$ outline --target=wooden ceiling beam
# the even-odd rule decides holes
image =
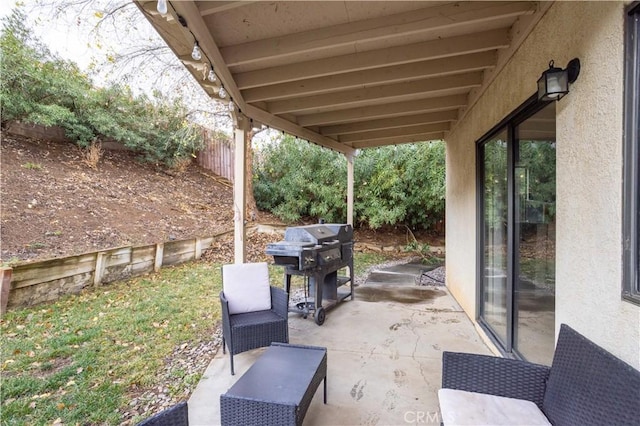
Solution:
[[[246,1],[210,1],[198,2],[198,8],[202,17],[206,16],[211,15],[229,10],[240,7],[255,3],[254,1]]]
[[[388,129],[423,124],[446,122],[457,120],[458,110],[447,110],[442,111],[389,118],[352,123],[321,127],[318,133],[328,136],[344,135],[361,132]]]
[[[182,2],[172,2],[171,5],[177,14],[181,15],[187,23],[188,30],[197,39],[201,49],[212,62],[218,77],[228,93],[234,100],[240,109],[245,109],[245,103],[231,73],[225,63],[218,47],[201,15],[197,5],[192,1],[186,1]]]
[[[396,137],[367,141],[362,141],[354,142],[351,146],[355,149],[360,149],[377,147],[382,146],[404,144],[408,143],[425,142],[439,140],[444,140],[444,132],[436,132],[434,133],[430,133],[404,137]]]
[[[403,137],[448,131],[450,127],[448,122],[441,123],[436,123],[402,127],[390,129],[370,131],[339,136],[339,140],[341,143],[350,144],[361,141],[371,141],[381,139],[388,139],[394,137]]]
[[[403,37],[409,34],[432,32],[474,23],[486,22],[503,18],[531,14],[535,11],[535,2],[497,2],[475,2],[453,3],[410,11],[393,15],[336,25],[303,32],[249,42],[222,48],[221,52],[229,67],[270,59],[292,56],[320,50],[329,51],[337,46],[342,46],[374,40]]]
[[[268,102],[268,111],[274,114],[324,109],[339,109],[345,107],[354,107],[405,99],[405,100],[423,97],[427,94],[460,89],[469,89],[480,86],[482,82],[482,72],[471,73],[430,78],[412,82],[393,84],[362,89],[355,89],[334,93],[323,94],[272,102]]]
[[[456,109],[463,107],[467,104],[467,94],[456,95],[416,100],[405,102],[387,103],[380,105],[368,106],[349,109],[304,115],[300,115],[297,120],[298,124],[305,127],[309,126],[320,125],[349,123],[357,121],[380,119],[384,117],[395,117],[425,112],[442,111]]]
[[[403,82],[431,77],[476,71],[492,67],[496,63],[496,51],[488,51],[452,57],[379,68],[352,72],[261,87],[244,90],[243,95],[246,102],[253,102],[266,100],[271,101],[286,98],[302,96],[367,86],[396,82]]]
[[[234,74],[235,80],[239,88],[243,90],[255,87],[277,84],[350,72],[442,58],[450,58],[455,56],[506,48],[509,44],[509,38],[508,29],[504,28],[472,34],[422,42],[407,45],[333,57],[319,60],[314,60]]]
[[[347,155],[353,155],[354,149],[335,140],[312,131],[283,118],[271,114],[261,109],[255,107],[251,105],[247,105],[245,110],[241,111],[247,116],[266,125],[288,133],[295,136],[313,143],[329,148]]]

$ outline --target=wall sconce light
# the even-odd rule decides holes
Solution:
[[[538,85],[538,99],[544,101],[549,101],[558,100],[565,96],[569,91],[569,85],[575,82],[580,72],[580,60],[574,57],[567,65],[565,69],[554,67],[554,62],[552,59],[549,64],[549,69],[543,72],[537,83]]]

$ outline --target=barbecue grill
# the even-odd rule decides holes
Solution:
[[[306,318],[309,313],[313,312],[315,321],[319,326],[324,323],[326,311],[332,308],[349,297],[353,300],[353,227],[348,224],[321,224],[292,227],[288,227],[285,232],[284,241],[273,243],[267,245],[266,254],[273,256],[275,264],[284,266],[284,284],[287,292],[290,293],[291,277],[296,275],[305,277],[305,301],[288,307],[290,311],[301,313]],[[349,271],[347,276],[339,276],[338,272],[345,269]]]

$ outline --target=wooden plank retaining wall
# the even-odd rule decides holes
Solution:
[[[214,240],[233,231],[227,231],[211,237],[166,242],[150,245],[120,247],[68,257],[51,259],[38,262],[19,264],[11,268],[2,268],[2,313],[13,307],[28,306],[55,300],[64,295],[78,293],[85,288],[102,286],[106,284],[157,271],[163,266],[176,265],[201,258],[202,251],[209,248]]]

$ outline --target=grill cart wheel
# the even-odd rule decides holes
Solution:
[[[322,307],[320,307],[316,309],[314,316],[315,321],[317,325],[323,325],[323,324],[325,320],[325,309]]]

